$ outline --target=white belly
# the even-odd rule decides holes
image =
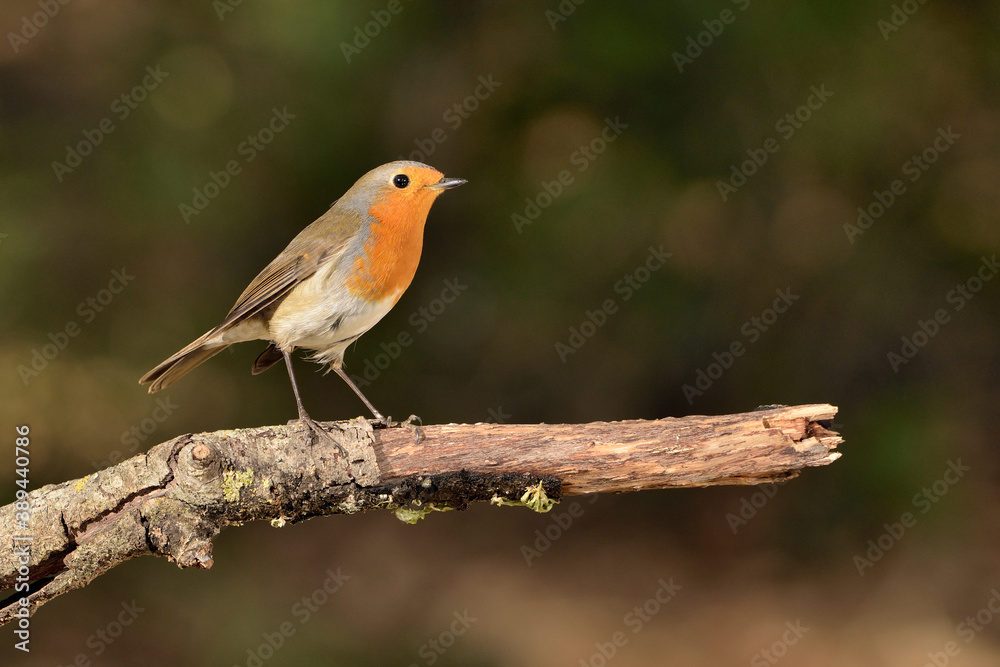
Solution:
[[[396,300],[396,294],[373,303],[363,300],[341,287],[344,283],[335,265],[329,265],[298,285],[282,302],[275,311],[268,325],[270,339],[284,349],[301,348],[316,351],[313,360],[340,366],[345,349],[360,336],[374,326],[392,307]]]

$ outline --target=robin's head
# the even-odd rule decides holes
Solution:
[[[433,202],[443,191],[465,183],[465,179],[447,178],[439,171],[423,163],[408,161],[397,161],[377,167],[360,178],[338,203],[367,213],[384,222],[389,220],[423,222]]]

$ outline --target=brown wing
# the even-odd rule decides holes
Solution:
[[[215,330],[223,330],[260,312],[284,297],[291,288],[317,271],[321,266],[338,259],[343,253],[353,233],[343,233],[347,231],[354,232],[360,225],[360,219],[355,226],[343,221],[331,235],[320,223],[329,222],[326,215],[305,229],[269,264],[258,274],[240,296],[221,324]]]
[[[350,213],[332,210],[303,230],[250,284],[241,295],[222,323],[203,335],[144,375],[140,380],[140,384],[151,383],[150,394],[165,388],[229,345],[220,341],[218,335],[280,300],[297,284],[312,275],[322,266],[341,259],[351,238],[355,236],[361,224],[360,218]],[[255,364],[255,373],[261,372],[281,357],[274,358],[266,351]]]

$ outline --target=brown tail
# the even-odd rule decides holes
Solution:
[[[140,384],[152,383],[149,389],[149,393],[154,393],[169,386],[207,360],[228,347],[228,345],[215,342],[209,343],[208,338],[217,332],[214,330],[207,333],[164,361],[147,373],[139,380]]]

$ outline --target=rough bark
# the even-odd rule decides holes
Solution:
[[[139,555],[161,555],[183,567],[212,567],[212,539],[223,527],[266,518],[278,526],[320,515],[353,513],[378,508],[395,510],[403,520],[413,520],[434,509],[465,509],[471,502],[489,500],[501,504],[525,504],[541,512],[564,495],[730,484],[756,484],[794,478],[803,468],[825,465],[839,458],[840,435],[827,429],[838,408],[829,405],[771,406],[742,414],[579,424],[444,424],[413,428],[375,429],[364,419],[328,424],[333,438],[312,440],[300,424],[183,435],[117,465],[76,480],[41,488],[30,493],[30,521],[23,524],[13,504],[0,508],[0,535],[8,548],[0,549],[0,591],[30,581],[27,605],[30,613],[52,598],[85,585],[110,568]],[[24,592],[15,592],[0,604],[0,625],[12,621]]]

